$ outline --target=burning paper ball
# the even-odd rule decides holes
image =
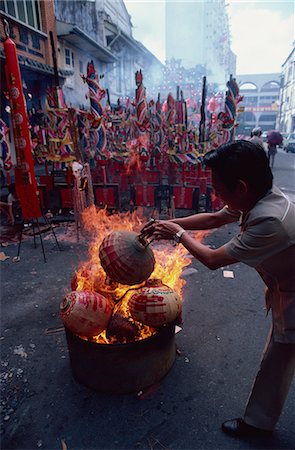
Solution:
[[[181,299],[175,291],[169,287],[162,284],[161,280],[155,279],[151,279],[146,282],[145,286],[136,291],[130,299],[128,304],[130,313],[134,320],[141,322],[141,323],[155,328],[174,321],[180,315],[182,302]]]
[[[133,342],[138,335],[139,337],[139,330],[135,323],[133,323],[132,319],[127,319],[129,318],[123,316],[116,312],[112,317],[109,323],[106,331],[106,335],[109,340],[113,338],[117,341],[122,343],[127,342]]]
[[[106,329],[112,314],[112,307],[108,300],[100,294],[94,292],[82,291],[73,291],[66,295],[63,301],[60,305],[60,317],[66,327],[71,331],[76,334],[91,338],[92,337],[100,334],[105,329]]]
[[[105,237],[99,249],[99,256],[101,264],[106,273],[110,279],[126,285],[132,285],[139,284],[148,279],[154,269],[155,259],[152,250],[148,247],[145,246],[139,241],[138,236],[135,232],[123,231],[116,231]]]

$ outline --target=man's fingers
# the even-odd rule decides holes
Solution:
[[[153,237],[154,240],[168,239],[172,239],[175,231],[175,224],[171,225],[171,223],[167,221],[160,221],[153,219],[151,219],[142,229],[140,234],[146,238]]]
[[[145,231],[145,229],[150,227],[151,225],[155,224],[156,220],[153,218],[149,220],[144,226],[141,231]]]
[[[152,235],[154,231],[154,227],[155,226],[151,225],[147,227],[145,227],[143,228],[140,233],[141,235],[146,236]]]
[[[153,234],[153,236],[156,240],[167,239],[172,239],[173,235],[172,237],[171,233],[167,232],[164,230],[155,230]]]

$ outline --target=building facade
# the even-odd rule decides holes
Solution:
[[[293,49],[285,61],[282,66],[281,82],[280,95],[279,108],[279,112],[277,120],[277,127],[281,132],[290,133],[294,132],[295,128],[295,42],[293,48]]]
[[[154,84],[161,73],[162,63],[140,43],[133,38],[131,18],[123,1],[101,0],[89,1],[55,0],[55,10],[58,45],[58,65],[64,69],[70,69],[74,72],[66,78],[64,85],[65,100],[73,106],[86,106],[85,96],[88,89],[82,80],[81,74],[85,75],[88,61],[92,60],[95,68],[101,79],[100,83],[101,87],[108,90],[110,102],[114,104],[120,99],[124,100],[128,97],[134,97],[135,87],[135,71],[142,69],[144,76],[144,83]]]
[[[6,88],[5,65],[5,55],[3,43],[5,39],[4,19],[8,22],[9,26],[10,36],[15,43],[23,82],[24,92],[26,98],[28,110],[43,108],[45,104],[46,92],[47,87],[55,84],[52,51],[52,44],[56,47],[57,44],[53,0],[48,0],[44,1],[40,0],[17,0],[2,0],[0,3],[0,40],[1,84],[1,96]],[[72,71],[60,70],[58,74],[61,80],[65,80],[66,76]],[[5,116],[5,99],[1,97],[1,117]],[[52,43],[51,42],[50,33],[52,36]]]
[[[276,128],[276,120],[278,115],[279,107],[280,77],[280,73],[272,73],[270,74],[253,74],[237,75],[236,79],[239,85],[240,93],[244,98],[242,102],[239,105],[237,120],[239,124],[237,131],[238,134],[246,135],[250,135],[251,131],[254,127],[260,127],[264,132]]]
[[[236,58],[230,47],[230,40],[229,21],[224,0],[215,0],[182,2],[173,0],[166,0],[166,56],[167,62],[173,58],[181,59],[181,63],[187,70],[199,66],[205,66],[208,81],[214,83],[218,83],[220,90],[224,89],[230,74],[235,75],[236,69]]]
[[[62,85],[67,105],[86,108],[90,106],[86,98],[88,88],[81,78],[81,74],[86,75],[87,63],[92,60],[98,75],[102,76],[101,86],[109,91],[111,103],[116,104],[118,98],[134,97],[135,87],[135,71],[143,69],[144,83],[157,84],[163,65],[147,48],[133,38],[131,19],[123,0],[1,0],[0,4],[1,18],[0,22],[1,94],[1,117],[7,120],[5,109],[9,101],[2,96],[6,88],[5,69],[5,55],[3,44],[5,39],[4,18],[9,22],[10,35],[16,45],[28,110],[45,109],[47,86]],[[56,55],[57,65],[54,65],[53,50]]]

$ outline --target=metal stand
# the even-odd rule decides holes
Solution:
[[[46,260],[45,251],[43,243],[42,235],[40,227],[39,218],[34,218],[29,221],[30,222],[32,226],[34,243],[34,248],[38,247],[37,246],[36,241],[35,224],[36,225],[39,233],[42,250],[43,254],[44,262],[48,262]],[[57,237],[51,223],[46,216],[42,215],[45,222],[49,225],[50,229],[54,236],[57,246],[60,251],[62,251],[62,250],[57,239]],[[23,220],[21,228],[19,242],[18,247],[17,258],[19,258],[21,245],[22,241],[23,231],[25,224],[25,220]]]

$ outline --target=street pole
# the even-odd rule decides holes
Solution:
[[[54,40],[52,31],[49,32],[50,38],[50,42],[52,51],[52,55],[54,72],[55,87],[58,87],[59,85],[59,81],[58,68],[56,54]]]
[[[201,107],[200,111],[201,117],[200,123],[199,126],[199,143],[203,143],[205,140],[205,127],[206,121],[205,112],[206,92],[206,76],[203,76],[202,96]]]

